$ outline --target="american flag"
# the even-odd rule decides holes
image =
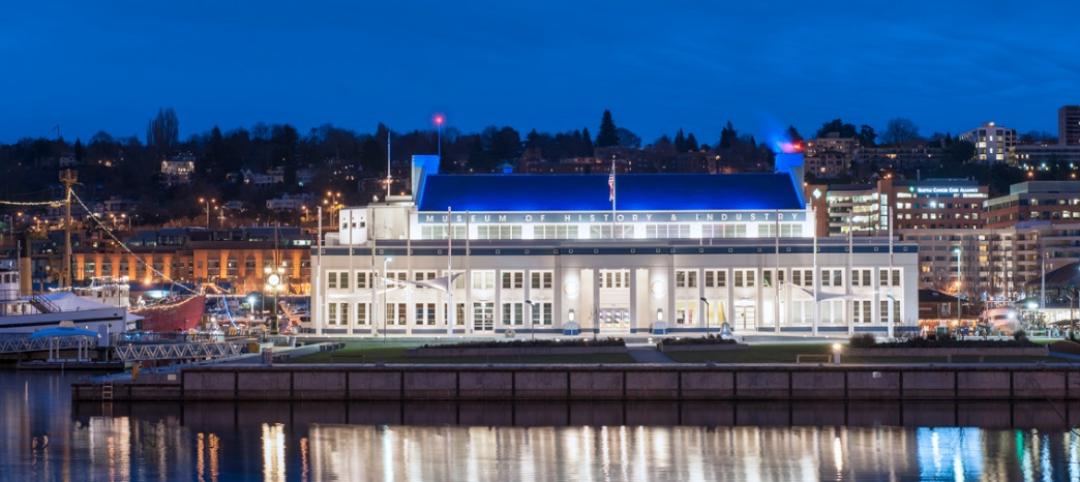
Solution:
[[[608,179],[609,191],[609,201],[613,202],[615,198],[615,173],[613,168],[610,174]]]

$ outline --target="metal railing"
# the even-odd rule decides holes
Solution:
[[[209,359],[239,356],[246,344],[241,343],[225,342],[223,343],[176,343],[154,344],[132,344],[118,345],[115,349],[116,356],[124,362],[159,360],[186,360]]]
[[[92,337],[85,337],[75,336],[31,339],[29,336],[6,336],[0,337],[0,353],[18,353],[42,351],[49,351],[50,348],[60,350],[77,349],[81,347],[96,347],[97,343],[97,339]]]

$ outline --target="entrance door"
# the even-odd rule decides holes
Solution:
[[[494,321],[493,317],[494,311],[494,302],[475,302],[473,305],[473,320],[475,332],[490,332],[494,330]]]
[[[601,330],[623,330],[629,328],[630,310],[627,308],[599,308],[599,315]]]
[[[743,330],[755,330],[756,306],[736,306],[734,315],[735,319],[734,322],[736,329]]]

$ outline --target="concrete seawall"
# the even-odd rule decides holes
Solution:
[[[354,401],[443,400],[897,400],[1080,400],[1080,365],[1060,364],[848,365],[704,365],[700,364],[540,365],[376,365],[346,364],[339,365],[211,366],[185,368],[174,381],[150,380],[134,383],[112,383],[112,400],[142,401],[212,400],[221,401],[269,400],[350,400]],[[82,383],[73,385],[74,400],[102,400],[102,384]]]

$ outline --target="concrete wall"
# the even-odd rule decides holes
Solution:
[[[849,367],[841,366],[769,365],[754,366],[629,364],[625,365],[413,365],[228,366],[192,367],[183,371],[176,383],[113,383],[115,400],[413,400],[776,400],[1047,400],[1080,399],[1080,369],[1069,365],[968,365],[934,366],[890,365]],[[72,396],[77,400],[101,400],[101,385],[75,384]]]

